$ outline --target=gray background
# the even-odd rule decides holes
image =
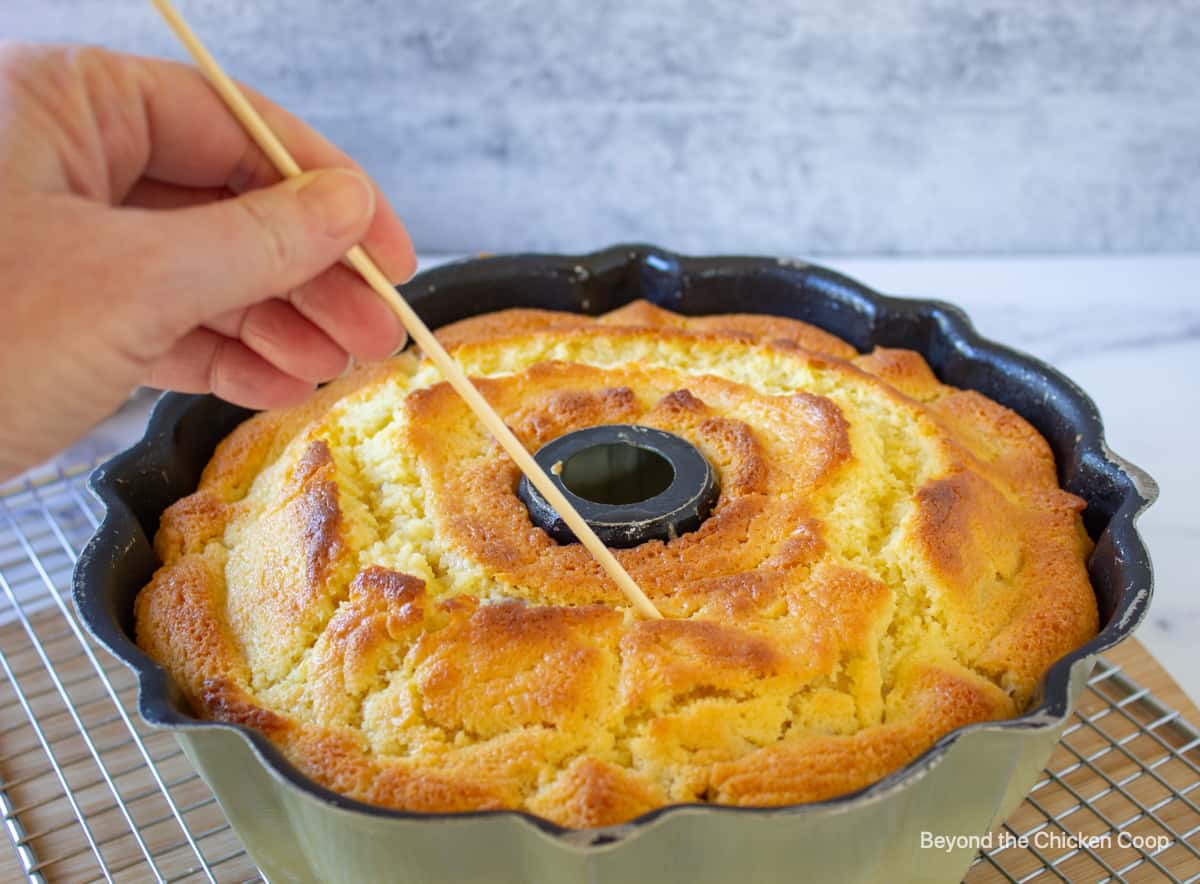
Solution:
[[[847,0],[710,2],[571,0],[555,3],[496,0],[285,2],[281,0],[178,0],[181,9],[229,70],[305,117],[362,161],[390,194],[424,252],[531,249],[587,249],[616,240],[645,240],[689,251],[762,251],[786,254],[1200,250],[1200,0],[985,0]],[[152,54],[181,55],[168,33],[144,0],[0,0],[0,33],[8,37],[85,41]]]

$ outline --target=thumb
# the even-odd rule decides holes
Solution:
[[[151,270],[158,285],[149,286],[157,298],[167,297],[193,323],[288,291],[306,282],[333,264],[366,234],[375,210],[374,190],[363,174],[346,169],[310,171],[275,185],[197,207],[154,213],[154,246],[148,251],[162,262]]]

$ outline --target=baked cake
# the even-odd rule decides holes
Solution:
[[[640,620],[581,544],[559,544],[533,523],[516,493],[520,473],[429,363],[409,352],[324,386],[301,407],[253,416],[219,445],[195,492],[164,512],[154,545],[163,565],[136,600],[137,641],[179,684],[199,716],[261,730],[302,773],[328,788],[373,805],[417,811],[523,810],[570,828],[623,822],[669,803],[780,805],[820,800],[858,790],[903,766],[956,726],[1017,715],[1029,706],[1049,665],[1096,634],[1097,609],[1084,564],[1091,547],[1079,516],[1084,502],[1060,489],[1047,442],[1024,419],[978,393],[942,385],[917,353],[882,348],[865,355],[819,329],[792,320],[754,315],[683,317],[639,301],[601,317],[513,309],[462,321],[438,335],[529,450],[582,427],[619,423],[657,427],[689,440],[714,466],[722,492],[709,518],[693,533],[614,552],[666,619]]]

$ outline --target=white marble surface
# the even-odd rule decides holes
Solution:
[[[1034,354],[1057,366],[1089,392],[1099,405],[1112,449],[1147,470],[1159,483],[1162,497],[1141,519],[1156,571],[1155,602],[1138,636],[1195,700],[1200,701],[1200,663],[1195,650],[1200,638],[1200,566],[1191,554],[1200,548],[1200,450],[1200,254],[1144,257],[955,258],[951,259],[865,258],[830,260],[828,265],[885,292],[943,299],[963,306],[984,335]],[[112,450],[138,432],[149,398],[141,397],[67,455],[71,459]]]

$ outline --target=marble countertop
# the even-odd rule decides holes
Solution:
[[[884,292],[946,300],[964,307],[983,335],[1043,358],[1076,381],[1098,403],[1112,449],[1149,472],[1160,483],[1161,499],[1142,516],[1141,526],[1148,543],[1156,574],[1155,598],[1138,636],[1195,702],[1200,700],[1200,661],[1195,650],[1200,623],[1200,567],[1190,554],[1200,547],[1200,520],[1191,508],[1200,498],[1200,453],[1192,448],[1200,443],[1200,254],[1166,256],[973,258],[837,258],[821,262]],[[121,448],[139,434],[151,397],[142,394],[61,458],[74,463]]]

